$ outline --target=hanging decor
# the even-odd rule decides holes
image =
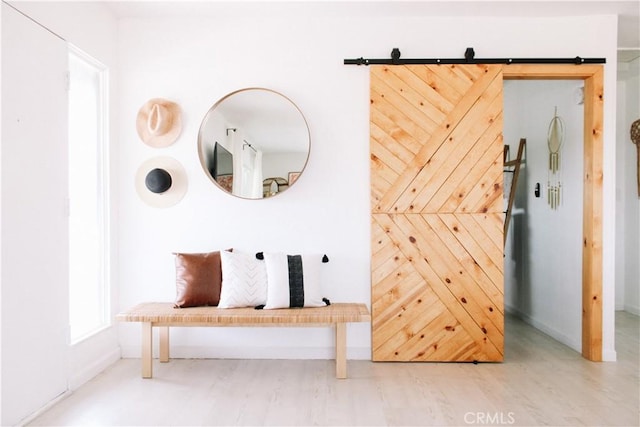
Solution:
[[[632,123],[630,131],[630,136],[632,143],[636,144],[637,152],[637,183],[638,195],[640,198],[640,118]]]
[[[562,190],[562,184],[560,166],[561,168],[561,151],[564,138],[564,121],[557,115],[557,106],[554,112],[554,116],[549,124],[547,140],[549,152],[548,190],[547,195],[548,203],[553,210],[557,209],[560,205],[562,200],[561,194]]]

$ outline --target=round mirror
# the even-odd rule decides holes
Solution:
[[[277,195],[291,186],[303,170],[307,162],[310,146],[310,135],[306,120],[297,106],[285,96],[272,90],[261,88],[249,88],[232,92],[215,103],[207,113],[201,124],[198,139],[198,147],[201,164],[207,175],[218,187],[236,196],[249,199],[260,199]]]

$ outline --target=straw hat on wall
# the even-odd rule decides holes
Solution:
[[[137,116],[136,125],[138,134],[143,142],[151,147],[158,148],[166,147],[172,144],[179,136],[182,128],[180,107],[175,102],[160,98],[153,98],[146,102],[140,109]]]
[[[185,170],[181,164],[176,160],[170,157],[156,157],[146,160],[138,169],[135,179],[135,185],[137,193],[144,202],[153,207],[163,208],[172,206],[178,203],[185,195],[187,188],[187,182]]]

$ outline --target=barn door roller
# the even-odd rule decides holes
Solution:
[[[344,65],[407,65],[430,64],[535,64],[573,64],[577,65],[586,64],[602,64],[606,63],[606,58],[583,58],[579,56],[572,58],[475,58],[475,52],[472,47],[468,47],[465,52],[464,58],[443,58],[400,59],[401,53],[398,48],[393,48],[390,58],[384,59],[366,59],[362,57],[354,59],[344,59]]]

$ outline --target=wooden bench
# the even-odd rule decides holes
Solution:
[[[142,322],[142,378],[152,378],[152,331],[154,327],[159,327],[159,361],[169,362],[169,327],[191,327],[248,326],[273,327],[277,326],[300,327],[335,326],[336,366],[336,378],[343,378],[347,377],[346,354],[346,324],[350,322],[366,322],[372,319],[365,304],[351,303],[334,303],[326,307],[267,310],[258,310],[251,308],[222,309],[215,307],[174,308],[172,303],[141,303],[128,310],[117,315],[116,320],[127,322]]]

